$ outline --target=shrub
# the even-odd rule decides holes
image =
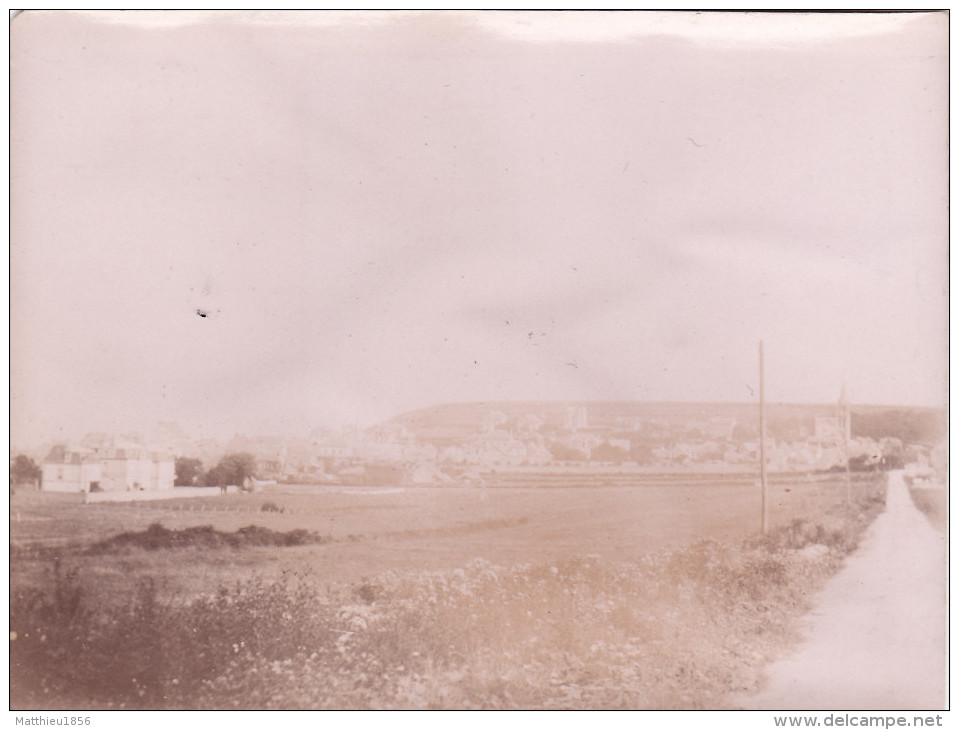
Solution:
[[[237,548],[263,546],[288,547],[328,542],[332,539],[304,529],[297,529],[287,532],[278,532],[265,527],[253,525],[241,528],[232,533],[217,531],[210,525],[189,527],[181,530],[170,530],[158,523],[153,523],[143,532],[123,533],[95,544],[86,550],[91,555],[135,549],[155,550],[168,549],[214,549],[224,547]]]

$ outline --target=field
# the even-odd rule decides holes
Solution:
[[[912,501],[919,510],[925,514],[934,528],[941,532],[947,532],[948,506],[948,493],[946,489],[942,488],[915,486],[910,486],[909,491]]]
[[[281,486],[277,491],[157,502],[83,505],[78,497],[24,492],[11,497],[11,699],[13,707],[298,707],[305,708],[496,707],[639,708],[722,707],[728,694],[759,683],[763,663],[782,649],[812,590],[839,565],[882,502],[882,475],[854,479],[851,508],[845,508],[845,478],[795,477],[774,479],[769,507],[772,530],[765,540],[756,539],[760,518],[759,488],[751,477],[671,475],[632,486],[363,489]],[[230,547],[250,524],[279,543]],[[155,538],[215,537],[199,546],[172,547]],[[295,531],[306,541],[282,542]]]

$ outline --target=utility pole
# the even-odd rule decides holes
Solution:
[[[765,420],[764,373],[764,364],[763,341],[759,341],[759,400],[760,442],[759,446],[760,458],[760,467],[762,498],[762,534],[766,534],[768,525],[767,473],[766,463],[765,444],[766,427]]]

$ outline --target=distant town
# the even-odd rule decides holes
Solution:
[[[746,472],[756,469],[761,443],[756,405],[617,402],[496,402],[440,405],[403,414],[372,428],[318,429],[301,436],[239,435],[224,441],[196,437],[172,422],[159,423],[150,433],[90,433],[75,443],[51,443],[34,453],[12,453],[11,487],[57,492],[153,492],[196,487],[255,490],[271,484],[365,486],[497,486],[547,482],[589,485],[589,475],[687,471]],[[926,408],[781,404],[768,407],[765,446],[767,468],[773,472],[814,472],[885,469],[915,464],[944,474],[946,457],[945,411]]]

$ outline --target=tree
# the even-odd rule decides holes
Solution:
[[[882,452],[881,463],[883,470],[892,470],[904,468],[904,448],[901,440],[893,437],[882,438],[880,444]]]
[[[597,446],[592,452],[590,457],[592,461],[596,461],[620,463],[628,459],[628,455],[626,451],[612,444],[607,439]]]
[[[42,477],[42,469],[28,456],[21,454],[13,459],[10,466],[10,484],[39,483]]]
[[[588,457],[586,453],[578,449],[558,442],[555,442],[547,446],[555,461],[586,461]]]
[[[242,452],[228,454],[221,458],[217,466],[210,470],[207,475],[207,484],[223,487],[233,485],[243,488],[248,479],[252,479],[256,473],[256,459],[251,453]]]
[[[177,457],[175,463],[175,486],[193,486],[198,484],[202,475],[202,463],[199,459],[184,457]]]
[[[230,476],[227,469],[220,465],[217,465],[208,471],[204,477],[204,483],[208,486],[218,486],[223,490],[229,483]]]
[[[639,464],[648,464],[653,462],[655,458],[652,447],[647,443],[640,441],[632,441],[629,456],[631,460]]]

